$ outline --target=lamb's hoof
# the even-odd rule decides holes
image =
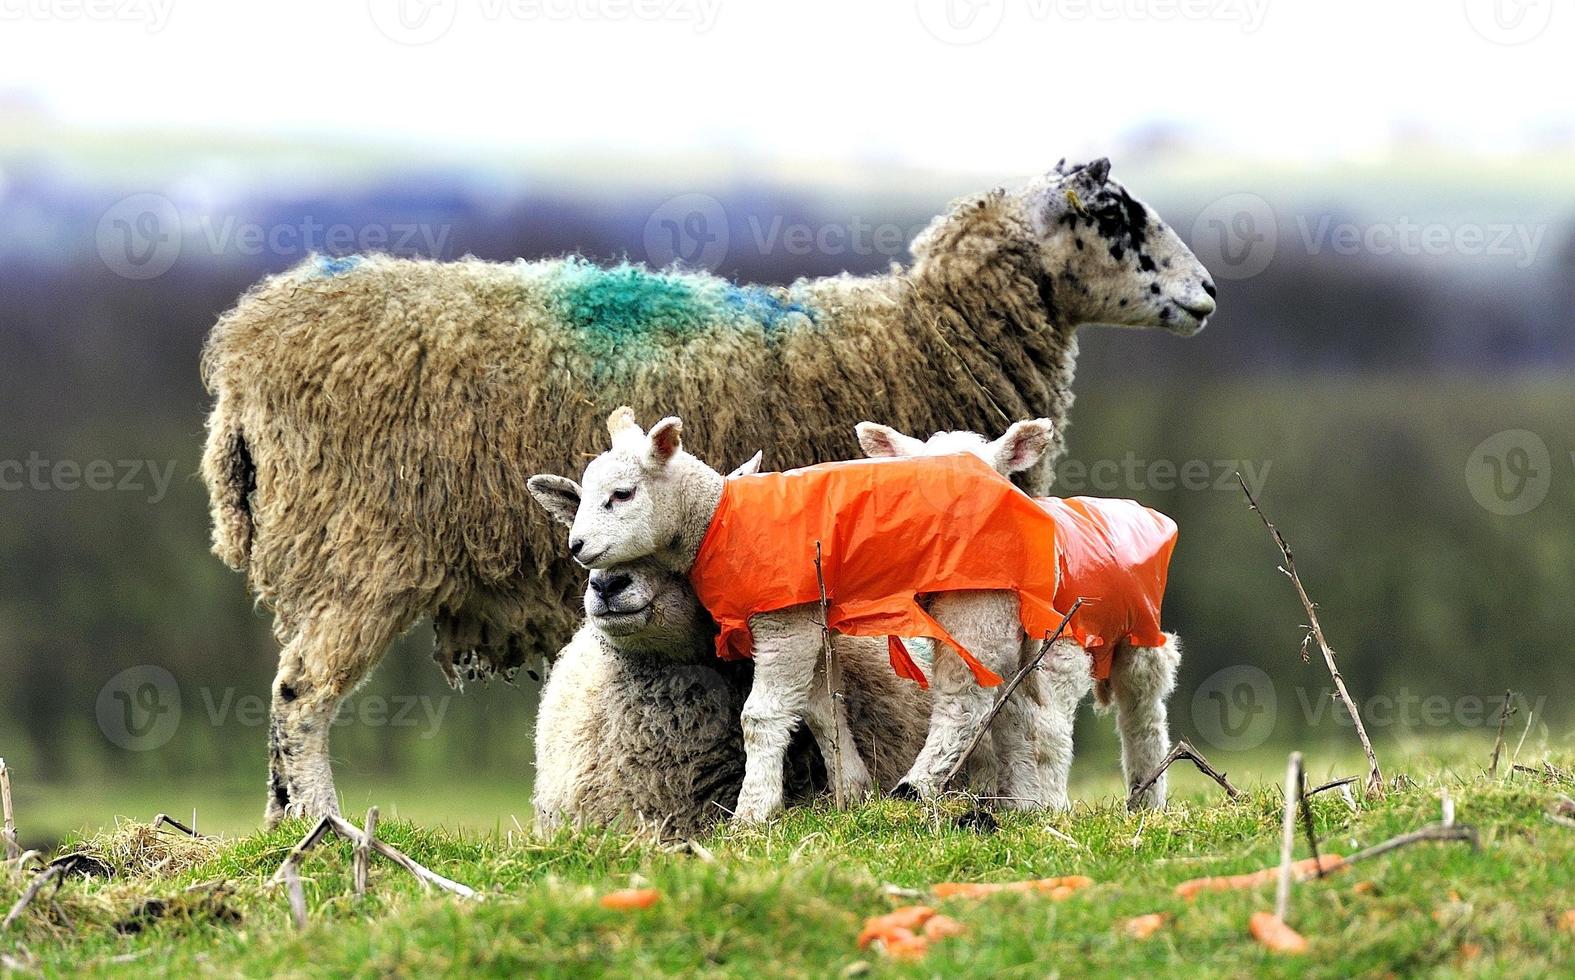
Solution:
[[[922,798],[918,789],[912,784],[904,780],[896,785],[890,793],[890,798],[898,800],[913,802],[920,802]]]
[[[999,830],[999,823],[991,813],[981,808],[974,808],[956,818],[955,824],[959,829],[975,831],[981,833],[993,833]]]

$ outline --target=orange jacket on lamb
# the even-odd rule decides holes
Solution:
[[[1094,654],[1096,677],[1108,674],[1110,648],[1128,635],[1142,645],[1158,645],[1158,609],[1175,528],[1168,519],[1128,501],[1030,499],[976,456],[962,455],[852,461],[729,479],[690,574],[697,596],[719,624],[718,654],[728,660],[750,656],[754,645],[747,624],[752,615],[820,601],[814,551],[820,542],[831,629],[847,635],[886,636],[896,673],[925,685],[925,677],[896,637],[930,637],[956,648],[981,684],[993,686],[1002,680],[957,643],[917,602],[921,594],[955,590],[1012,589],[1018,593],[1024,631],[1034,638],[1054,632],[1075,597],[1086,598],[1067,630]]]

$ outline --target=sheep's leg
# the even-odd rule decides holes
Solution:
[[[991,727],[992,744],[1001,748],[996,752],[998,771],[998,797],[1002,806],[1009,809],[1030,810],[1040,809],[1045,805],[1041,783],[1036,749],[1038,740],[1037,723],[1041,711],[1033,686],[1025,682],[1002,705]]]
[[[330,729],[341,701],[368,675],[403,624],[386,610],[376,614],[331,609],[312,617],[285,646],[273,686],[270,731],[270,793],[265,818],[270,826],[286,816],[315,817],[339,812],[328,753]]]
[[[893,795],[928,798],[944,790],[943,782],[990,710],[997,692],[979,685],[958,653],[943,645],[936,651],[932,680],[933,692],[930,730],[923,748]],[[960,591],[936,594],[930,612],[952,636],[984,664],[1001,676],[1009,676],[1019,659],[1022,637],[1016,596],[1010,593]],[[1009,782],[1004,762],[1016,750],[1027,749],[1023,744],[1008,747],[1000,736],[992,739],[1001,771],[999,776],[1004,793]]]
[[[1092,686],[1089,656],[1076,641],[1062,640],[1056,642],[1047,653],[1035,678],[1042,702],[1033,719],[1036,734],[1035,748],[1043,807],[1056,810],[1069,808],[1068,783],[1074,748],[1073,736],[1076,712]],[[1029,645],[1037,650],[1038,643],[1031,641]]]
[[[804,719],[820,748],[822,757],[827,760],[828,776],[834,778],[840,772],[842,779],[841,792],[843,800],[854,801],[864,799],[873,787],[873,780],[866,764],[855,743],[845,704],[832,697],[825,680],[824,655],[817,662],[817,672],[810,690],[805,710]],[[835,766],[830,762],[834,754],[841,763]]]
[[[821,651],[818,628],[808,617],[787,613],[755,617],[750,623],[754,639],[754,680],[741,717],[746,756],[745,773],[734,818],[745,823],[761,823],[780,810],[783,800],[783,763],[794,727],[805,715],[814,681],[817,658]]]
[[[1181,658],[1179,643],[1174,635],[1167,633],[1168,641],[1161,647],[1121,647],[1116,651],[1110,681],[1117,714],[1117,725],[1122,745],[1122,765],[1129,792],[1145,781],[1158,768],[1171,748],[1166,701],[1174,688],[1177,669]],[[1163,809],[1166,803],[1166,777],[1162,775],[1136,803],[1142,808]]]

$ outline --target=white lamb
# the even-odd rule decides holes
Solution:
[[[569,478],[539,474],[530,480],[531,493],[552,513],[571,524],[570,551],[586,568],[605,568],[651,557],[675,572],[689,572],[723,495],[724,476],[682,448],[680,419],[665,418],[645,434],[625,407],[608,419],[613,448],[591,461],[584,474],[584,491]],[[779,810],[783,801],[782,764],[794,726],[804,720],[828,759],[837,729],[847,729],[840,707],[813,678],[822,651],[816,605],[800,605],[751,617],[755,677],[741,716],[747,765],[735,817],[744,822],[762,822]],[[935,795],[992,705],[993,691],[979,686],[956,656],[936,656],[931,726],[923,749],[898,789],[922,796]],[[930,600],[929,615],[993,672],[1007,677],[1020,666],[1025,648],[1017,594],[1007,590],[939,592]],[[1043,807],[1033,749],[1033,718],[1028,700],[1013,699],[1004,706],[993,733],[1001,795],[1014,806]],[[1015,473],[1036,465],[1054,437],[1052,422],[1020,422],[992,446],[996,468]],[[849,739],[836,744],[839,754],[843,794],[855,798],[871,788],[870,773]]]
[[[1166,643],[1156,647],[1137,646],[1122,641],[1114,651],[1109,679],[1093,684],[1089,656],[1077,640],[1067,636],[1054,642],[1041,663],[1038,699],[1043,708],[1032,713],[1041,796],[1049,807],[1068,807],[1067,785],[1073,754],[1073,731],[1076,711],[1092,686],[1097,707],[1104,711],[1114,704],[1122,749],[1123,769],[1129,793],[1151,777],[1170,750],[1166,701],[1172,691],[1181,657],[1178,638],[1165,632]],[[938,432],[924,442],[877,423],[863,422],[857,428],[861,446],[869,457],[928,456],[968,453],[978,456],[1008,476],[997,445],[974,431]],[[1163,773],[1135,802],[1138,806],[1159,809],[1165,807],[1167,787]],[[1040,642],[1029,638],[1023,647],[1026,658],[1036,654]],[[957,659],[942,652],[940,662]],[[1012,700],[1026,696],[1021,689]]]

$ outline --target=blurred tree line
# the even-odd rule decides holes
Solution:
[[[1175,516],[1182,529],[1165,616],[1183,638],[1187,658],[1173,713],[1178,732],[1197,738],[1194,698],[1231,668],[1253,667],[1273,678],[1276,738],[1341,730],[1311,713],[1327,687],[1321,666],[1300,660],[1303,615],[1232,475],[1238,467],[1263,476],[1259,499],[1288,537],[1357,697],[1392,693],[1491,698],[1511,687],[1546,699],[1545,719],[1567,725],[1575,682],[1565,644],[1575,632],[1575,433],[1569,372],[1575,365],[1575,255],[1568,226],[1554,223],[1544,256],[1532,266],[1320,255],[1285,246],[1260,276],[1219,283],[1221,310],[1207,331],[1192,340],[1108,329],[1084,334],[1065,488],[1138,498]],[[236,773],[261,781],[265,728],[247,697],[265,700],[276,654],[266,614],[253,609],[242,580],[207,553],[206,493],[196,475],[208,405],[196,372],[203,335],[252,281],[300,261],[303,252],[188,248],[167,272],[147,280],[123,279],[98,255],[99,216],[132,188],[86,187],[20,166],[0,199],[0,295],[0,461],[93,462],[151,461],[136,489],[0,489],[0,751],[47,780]],[[408,222],[445,230],[442,258],[471,253],[494,260],[561,254],[642,258],[648,218],[678,189],[617,198],[565,191],[493,196],[455,193],[456,175],[428,173],[308,195],[272,194],[225,204],[223,215],[267,227],[313,220],[360,227]],[[452,697],[428,658],[425,624],[399,643],[359,698],[382,698],[382,715],[359,714],[336,735],[335,757],[352,770],[529,774],[535,686]],[[718,271],[751,281],[784,282],[798,275],[878,271],[899,254],[762,249],[755,217],[817,228],[850,220],[839,204],[788,187],[733,185],[713,192],[727,207],[732,245]],[[1495,513],[1472,493],[1473,447],[1509,429],[1530,431],[1549,449],[1546,500],[1527,514]],[[121,710],[105,683],[139,665],[163,666],[178,682],[181,720],[177,734],[148,751],[131,751],[106,736],[101,712]],[[864,219],[912,230],[945,204],[939,200],[888,202]],[[1418,717],[1402,722],[1420,734],[1463,727],[1454,716],[1441,726]],[[1184,236],[1194,214],[1154,199]],[[161,495],[150,474],[173,463],[173,479]],[[1089,485],[1115,466],[1115,484]]]

